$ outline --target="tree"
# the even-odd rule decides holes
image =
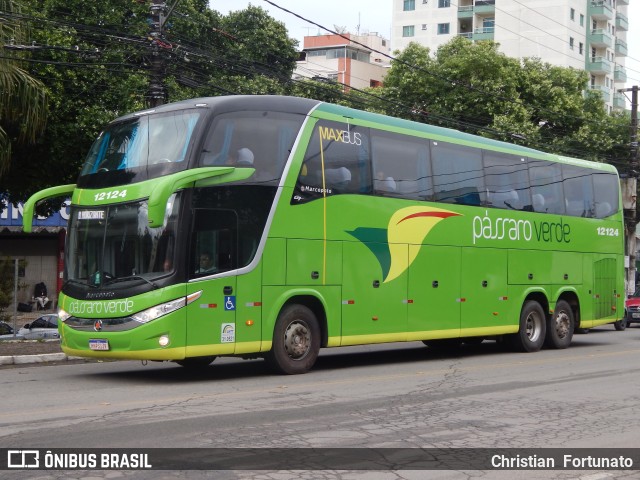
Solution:
[[[0,181],[0,192],[5,192],[12,203],[23,200],[36,191],[54,185],[75,182],[83,159],[91,144],[106,123],[128,112],[145,108],[149,86],[149,74],[152,56],[158,54],[162,60],[162,74],[170,102],[195,97],[242,93],[263,93],[286,94],[296,58],[295,41],[288,38],[284,25],[268,16],[264,10],[254,7],[230,14],[227,18],[209,9],[207,0],[181,0],[166,21],[160,37],[150,36],[150,1],[112,0],[91,3],[84,0],[24,0],[21,26],[31,26],[31,35],[20,42],[30,45],[28,73],[43,83],[48,93],[49,119],[46,129],[30,147],[17,146],[13,149],[10,166]]]
[[[47,105],[44,85],[32,77],[20,66],[19,59],[6,58],[4,54],[0,60],[0,177],[9,167],[12,151],[12,144],[33,142],[46,126]],[[11,0],[0,0],[0,11],[5,12],[6,16],[0,17],[0,42],[5,45],[11,42],[19,42],[26,36],[22,26],[16,19],[20,11],[18,5]]]
[[[601,97],[585,91],[588,79],[585,71],[553,66],[534,58],[520,61],[506,56],[498,51],[498,44],[488,41],[474,43],[462,37],[456,37],[448,43],[439,47],[432,57],[429,50],[416,44],[410,44],[393,62],[381,93],[385,100],[375,104],[374,109],[389,114],[453,128],[553,152],[596,160],[618,155],[626,134],[628,122],[623,114],[607,115]]]

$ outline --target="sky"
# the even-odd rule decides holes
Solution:
[[[347,32],[357,33],[359,28],[360,33],[375,32],[390,40],[391,34],[392,0],[271,0],[276,4],[328,28],[334,29],[334,26],[346,27]],[[301,48],[303,37],[307,35],[315,35],[319,33],[319,28],[271,5],[263,0],[210,0],[210,7],[226,15],[231,11],[245,9],[250,3],[268,11],[270,15],[276,19],[285,23],[290,37],[297,39]],[[640,84],[640,0],[629,0],[628,15],[630,28],[627,33],[628,55],[626,59],[627,77],[627,87]],[[395,46],[391,45],[392,51]]]

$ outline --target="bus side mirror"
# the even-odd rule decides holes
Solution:
[[[159,227],[163,225],[166,211],[167,202],[169,198],[173,193],[189,184],[198,182],[198,187],[246,179],[254,173],[256,169],[250,168],[245,168],[237,169],[231,166],[222,166],[220,167],[203,167],[183,171],[158,179],[156,185],[153,189],[149,197],[148,204],[148,219],[149,227]],[[213,178],[224,176],[223,179]]]
[[[23,207],[23,231],[27,234],[32,232],[33,219],[35,207],[38,202],[45,199],[71,195],[77,186],[74,184],[68,184],[45,189],[35,193],[25,203]]]

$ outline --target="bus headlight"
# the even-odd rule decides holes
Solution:
[[[58,317],[61,322],[65,322],[67,319],[71,317],[71,315],[61,308],[59,308],[57,312]]]
[[[140,323],[147,323],[158,318],[175,311],[183,307],[187,304],[186,298],[184,297],[162,304],[150,308],[132,315],[131,318]]]

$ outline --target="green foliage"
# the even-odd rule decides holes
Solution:
[[[44,85],[32,77],[19,65],[18,58],[14,60],[6,57],[6,48],[3,47],[0,63],[0,177],[8,169],[11,158],[13,144],[19,143],[23,144],[33,142],[42,131],[46,123],[47,106]],[[18,5],[11,0],[0,0],[0,10],[8,15],[0,17],[0,45],[6,45],[12,42],[19,42],[27,36],[24,27],[11,16],[21,13]]]
[[[296,41],[288,38],[284,25],[270,17],[260,8],[252,7],[223,16],[210,9],[206,0],[181,0],[166,21],[161,39],[150,36],[150,1],[108,0],[98,2],[83,0],[22,0],[22,19],[13,26],[30,33],[15,42],[28,45],[34,41],[38,48],[28,50],[29,63],[23,64],[24,71],[44,84],[49,114],[46,129],[37,134],[32,145],[15,144],[7,170],[0,180],[0,192],[6,192],[10,202],[25,200],[34,192],[53,185],[75,182],[82,162],[93,141],[106,123],[123,114],[145,108],[154,59],[161,58],[159,75],[166,88],[168,102],[202,96],[232,94],[287,94],[297,54]],[[13,101],[27,102],[29,95],[10,95]],[[0,100],[0,129],[6,125],[1,107],[4,94]],[[10,0],[0,0],[0,8],[5,11]],[[0,33],[5,34],[5,24],[0,22]],[[0,83],[5,68],[0,62]],[[0,130],[0,151],[3,144]],[[5,44],[10,36],[3,36]]]
[[[33,139],[31,144],[12,142],[11,162],[0,179],[0,192],[7,192],[9,201],[25,200],[31,193],[53,185],[75,182],[85,154],[103,126],[119,115],[146,107],[152,71],[165,86],[168,101],[229,94],[269,94],[301,96],[458,129],[547,150],[592,159],[625,156],[628,119],[623,115],[608,116],[598,95],[584,94],[588,77],[581,71],[550,66],[537,59],[516,60],[502,55],[494,42],[475,42],[459,37],[433,51],[412,43],[395,59],[382,88],[344,93],[341,85],[310,80],[292,81],[297,42],[288,37],[285,26],[254,5],[224,16],[208,7],[208,0],[180,0],[165,23],[162,36],[151,36],[150,1],[116,0],[21,0],[22,16],[4,15],[0,21],[0,34],[5,44],[9,37],[28,46],[33,41],[38,48],[11,52],[17,61],[0,60],[0,89],[11,94],[0,96],[0,155],[7,152],[8,139]],[[5,13],[16,7],[12,0],[0,0],[0,7]],[[37,118],[48,110],[48,120],[44,131]],[[30,61],[15,64],[21,57]]]
[[[221,19],[221,28],[226,32],[226,59],[241,59],[240,68],[246,68],[244,74],[250,77],[266,73],[271,76],[279,76],[287,82],[296,66],[298,42],[288,37],[288,33],[284,24],[270,17],[264,9],[250,5],[244,10],[232,12],[227,16]]]
[[[448,43],[439,47],[433,56],[428,49],[413,43],[395,57],[380,94],[391,102],[377,101],[370,110],[453,128],[553,152],[595,160],[607,157],[612,161],[623,155],[628,131],[629,118],[623,114],[608,115],[599,96],[586,91],[589,76],[582,70],[552,66],[537,59],[519,60],[507,57],[498,51],[498,44],[488,41],[474,43],[462,37],[456,37]]]

